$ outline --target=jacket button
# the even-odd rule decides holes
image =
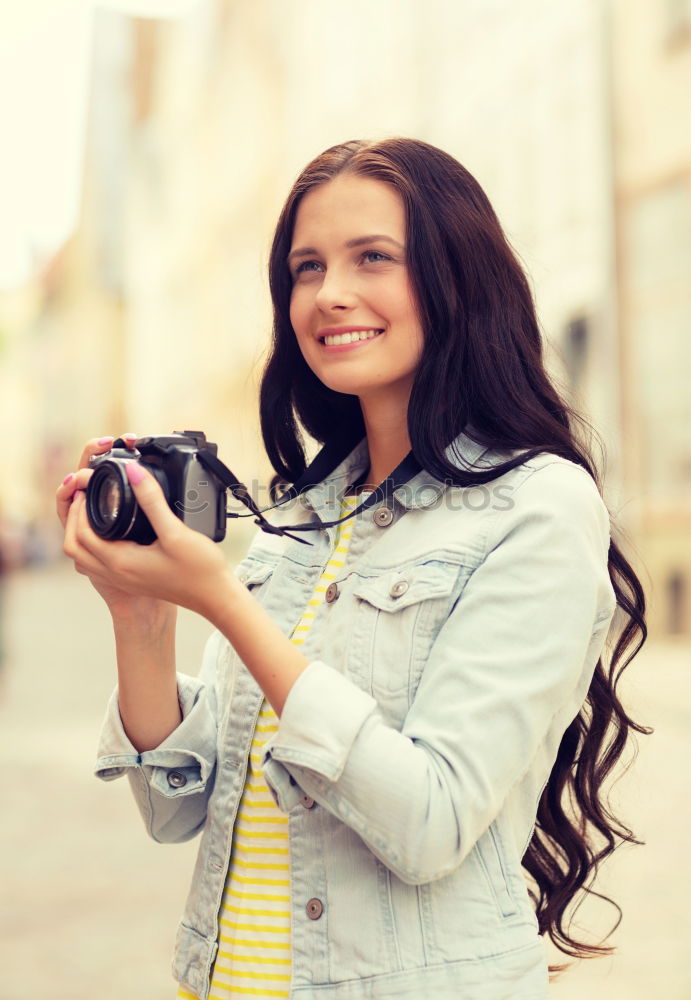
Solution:
[[[314,807],[315,803],[314,799],[308,795],[304,795],[300,800],[302,806],[306,809],[310,809]]]
[[[392,523],[394,515],[393,510],[388,507],[380,507],[374,512],[373,519],[376,525],[380,527],[387,527]]]
[[[326,590],[325,597],[327,603],[333,603],[339,596],[339,589],[336,583],[330,583]]]
[[[393,584],[390,590],[390,596],[394,598],[398,598],[402,596],[409,589],[409,585],[408,581],[404,580],[399,580]]]
[[[309,919],[316,920],[320,918],[323,912],[323,902],[317,898],[311,898],[306,905],[306,912]]]
[[[187,782],[187,778],[185,774],[177,770],[172,770],[168,772],[167,781],[171,788],[180,788],[185,786]]]

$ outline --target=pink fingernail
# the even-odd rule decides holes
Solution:
[[[132,433],[126,433],[122,435],[124,439],[131,440],[136,440],[137,436],[136,434]]]
[[[62,484],[64,485],[71,481],[74,477],[74,473],[69,473],[64,479]]]
[[[147,474],[144,468],[138,462],[126,462],[126,472],[129,482],[133,485],[138,485],[144,480]]]
[[[100,445],[105,445],[115,440],[112,436],[107,436],[100,438],[97,443]]]

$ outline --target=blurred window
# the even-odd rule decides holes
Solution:
[[[564,341],[564,357],[572,390],[577,391],[582,388],[586,370],[590,338],[590,326],[587,317],[581,315],[573,318],[566,326]]]
[[[691,492],[691,394],[688,387],[691,382],[691,184],[691,178],[682,178],[644,193],[632,200],[624,213],[624,259],[623,286],[625,315],[631,354],[632,385],[635,401],[634,419],[638,426],[643,450],[646,487],[652,501],[681,503],[688,508]]]
[[[674,570],[667,579],[668,632],[672,634],[679,634],[684,631],[685,623],[686,582],[682,573]]]
[[[684,43],[691,41],[691,0],[666,0],[666,34],[668,42],[673,44]]]

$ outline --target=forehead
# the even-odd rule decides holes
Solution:
[[[402,243],[405,241],[405,212],[402,199],[394,187],[378,180],[351,174],[342,174],[310,191],[302,198],[297,210],[292,241],[293,247],[331,238],[344,242],[349,238],[372,233],[388,235]]]

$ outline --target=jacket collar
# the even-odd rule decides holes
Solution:
[[[311,488],[302,495],[302,504],[316,513],[323,520],[333,520],[338,517],[341,501],[347,489],[367,468],[369,459],[366,439],[363,439],[324,481]],[[440,481],[423,469],[406,484],[398,488],[393,495],[396,502],[406,509],[423,509],[433,507],[450,484]],[[446,457],[460,469],[466,469],[475,464],[485,465],[476,461],[490,450],[471,436],[473,428],[469,425],[446,450]],[[485,467],[491,467],[489,462]]]
[[[434,507],[451,483],[440,481],[423,469],[412,479],[393,493],[397,502],[406,509],[424,509]],[[473,429],[468,425],[466,432],[462,432],[446,450],[446,457],[454,465],[463,470],[467,470],[478,462],[479,458],[490,450],[474,439],[469,432]]]

